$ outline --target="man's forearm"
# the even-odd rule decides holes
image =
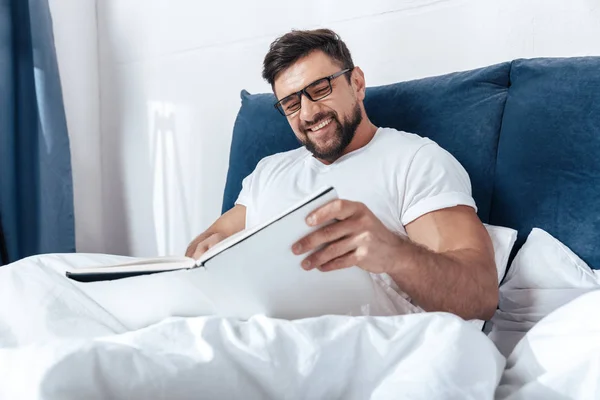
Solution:
[[[400,246],[397,261],[389,274],[401,289],[410,296],[416,304],[427,311],[445,311],[453,313],[465,319],[490,319],[496,309],[498,298],[498,287],[496,275],[490,276],[491,269],[481,264],[486,262],[485,257],[476,250],[466,249],[441,253],[436,253],[407,240]]]

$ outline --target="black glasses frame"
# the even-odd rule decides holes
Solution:
[[[331,83],[331,81],[348,72],[353,70],[353,68],[348,68],[350,69],[345,69],[329,76],[319,79],[306,86],[306,87],[299,91],[291,94],[278,101],[274,106],[283,116],[287,116],[293,114],[301,109],[301,97],[303,93],[311,101],[315,102],[324,98],[328,96],[332,93],[333,89]],[[327,93],[317,98],[313,98],[306,90],[324,81],[328,82],[329,89]],[[299,106],[298,108],[290,112],[286,113],[282,106],[282,102],[293,97],[297,97]]]

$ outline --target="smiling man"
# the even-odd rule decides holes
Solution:
[[[363,104],[366,86],[363,70],[353,64],[349,50],[339,36],[330,30],[320,29],[311,31],[292,31],[273,41],[264,61],[263,76],[271,86],[278,100],[274,107],[289,123],[303,147],[264,158],[244,181],[242,190],[234,208],[223,215],[203,233],[193,240],[186,253],[196,258],[216,243],[246,227],[252,226],[323,186],[335,186],[340,198],[313,212],[306,222],[315,225],[334,219],[338,221],[293,244],[292,251],[297,254],[305,254],[322,245],[322,249],[305,258],[302,265],[307,270],[315,268],[325,271],[356,266],[375,274],[381,274],[394,290],[407,294],[413,303],[428,311],[448,311],[467,319],[489,319],[496,310],[498,289],[492,242],[477,215],[468,174],[451,155],[432,141],[413,134],[376,126],[369,120]]]

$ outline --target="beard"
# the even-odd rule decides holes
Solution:
[[[362,121],[362,112],[357,102],[349,117],[340,123],[337,113],[333,112],[323,113],[317,113],[312,122],[303,124],[304,126],[314,126],[320,122],[332,118],[331,124],[335,124],[335,128],[332,140],[328,140],[326,145],[320,145],[308,136],[312,132],[308,129],[303,129],[304,136],[298,139],[316,158],[332,162],[339,158],[355,136],[357,128]]]

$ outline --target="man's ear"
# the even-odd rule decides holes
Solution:
[[[355,66],[351,76],[351,82],[353,87],[356,92],[357,98],[358,100],[363,101],[365,97],[366,85],[364,74],[360,67]]]

